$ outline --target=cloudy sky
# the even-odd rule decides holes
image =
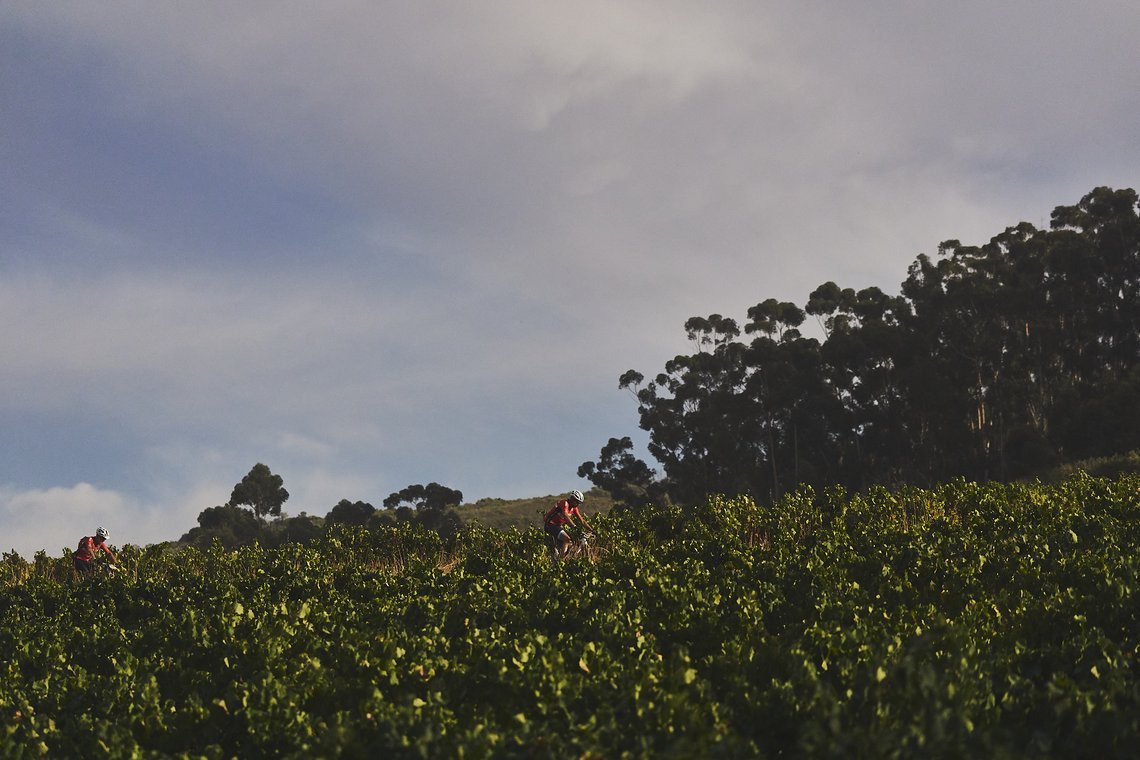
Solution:
[[[743,320],[748,307],[771,296],[801,304],[822,281],[896,292],[915,256],[951,237],[978,244],[1022,220],[1038,225],[1097,186],[1136,187],[1140,177],[1140,6],[1132,0],[974,2],[684,2],[621,0],[454,2],[85,2],[4,0],[0,12],[0,548],[55,553],[104,524],[116,545],[176,539],[260,461],[285,479],[288,513],[324,514],[341,498],[375,503],[409,484],[437,481],[475,498],[535,496],[589,486],[574,474],[611,436],[638,435],[635,403],[616,383],[626,368],[655,374],[672,355],[690,350],[681,327],[687,317],[717,312]]]

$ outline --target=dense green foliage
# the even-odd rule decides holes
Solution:
[[[1077,205],[1056,207],[1048,230],[1022,222],[977,247],[950,240],[940,245],[937,256],[918,255],[896,296],[873,287],[856,291],[827,281],[811,293],[804,307],[770,298],[748,309],[746,323],[717,314],[689,319],[683,327],[696,352],[675,357],[654,377],[630,369],[618,382],[636,395],[642,428],[649,433],[648,450],[663,470],[661,477],[633,455],[630,438],[611,438],[596,463],[586,462],[578,473],[626,502],[661,501],[660,490],[679,503],[698,503],[712,493],[745,493],[766,501],[805,482],[820,488],[838,482],[850,488],[899,483],[927,485],[959,477],[1004,480],[1036,475],[1062,462],[1117,454],[1140,447],[1140,210],[1136,191],[1101,188],[1088,193]],[[824,340],[806,336],[800,329],[810,316],[818,322]]]
[[[67,559],[5,557],[0,566],[0,756],[411,757],[565,756],[958,757],[1132,756],[1140,736],[1140,558],[1140,477],[1105,480],[1081,476],[1057,485],[977,485],[961,481],[933,490],[797,491],[772,506],[715,497],[697,509],[657,508],[596,518],[603,556],[554,566],[544,557],[541,533],[467,528],[450,540],[414,525],[339,529],[305,548],[121,549],[126,575],[74,580]]]

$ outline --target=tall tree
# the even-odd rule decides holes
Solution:
[[[582,464],[577,471],[578,476],[590,480],[594,485],[607,491],[617,504],[627,507],[639,507],[645,504],[664,501],[667,497],[667,485],[656,478],[656,472],[632,453],[633,445],[631,438],[627,436],[620,439],[611,438],[602,449],[597,463],[589,461]]]
[[[1118,190],[1102,187],[1089,192],[1076,206],[1061,206],[1053,211],[1051,227],[1063,241],[1056,258],[1056,268],[1072,290],[1075,340],[1081,340],[1081,346],[1072,346],[1077,354],[1087,357],[1081,369],[1097,376],[1119,379],[1127,374],[1140,356],[1140,206],[1135,189]]]
[[[257,517],[272,516],[280,516],[282,505],[289,497],[289,493],[283,486],[283,480],[280,476],[273,474],[265,464],[257,463],[250,471],[234,488],[227,506],[250,506]]]

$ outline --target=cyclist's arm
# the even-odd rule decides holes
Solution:
[[[117,564],[117,559],[106,543],[101,543],[100,547],[103,551],[109,557],[112,564]]]

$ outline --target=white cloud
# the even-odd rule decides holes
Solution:
[[[70,487],[58,487],[20,491],[0,487],[0,521],[3,525],[1,545],[5,551],[16,549],[26,560],[41,548],[54,557],[63,548],[74,548],[81,537],[93,534],[97,527],[103,526],[112,532],[112,544],[118,544],[118,536],[113,534],[118,525],[125,525],[133,508],[122,494],[112,491],[101,490],[87,483],[80,483]]]

